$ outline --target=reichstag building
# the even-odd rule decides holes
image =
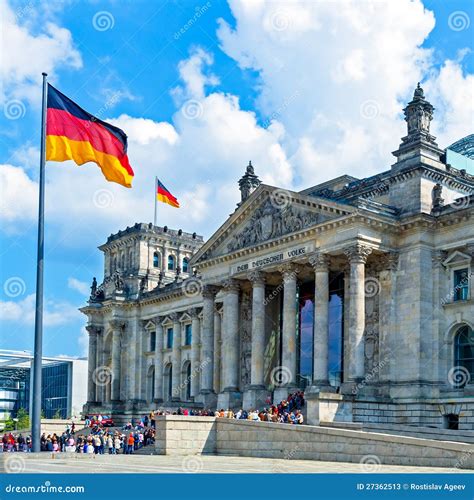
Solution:
[[[100,248],[105,257],[103,282],[93,281],[90,300],[81,310],[88,318],[89,339],[88,401],[83,411],[105,413],[127,419],[158,408],[261,408],[299,389],[305,391],[307,423],[348,422],[400,424],[465,429],[474,429],[474,294],[473,289],[474,249],[474,134],[442,150],[429,130],[434,110],[419,84],[404,111],[407,128],[389,169],[371,177],[360,179],[345,175],[298,192],[262,184],[250,162],[238,184],[242,198],[235,211],[207,241],[196,234],[140,223],[111,235]]]

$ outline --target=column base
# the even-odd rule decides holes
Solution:
[[[215,409],[217,404],[217,396],[213,391],[209,390],[202,390],[196,398],[196,402],[197,401],[203,404],[203,408],[206,409]]]
[[[230,409],[234,411],[241,409],[242,405],[242,393],[234,388],[226,388],[223,392],[219,393],[217,399],[217,409]]]
[[[290,394],[291,394],[299,389],[295,386],[293,385],[291,385],[286,386],[276,387],[273,392],[273,403],[277,405],[278,404],[283,400],[286,400]]]
[[[358,394],[363,390],[364,384],[364,380],[365,379],[361,378],[360,379],[356,379],[342,383],[340,389],[340,393],[344,395],[349,396],[355,397]]]
[[[313,381],[312,385],[307,387],[304,392],[305,394],[305,399],[307,399],[313,395],[324,393],[336,393],[336,388],[330,385],[328,380],[321,381]]]
[[[244,410],[252,410],[256,409],[258,410],[262,409],[270,404],[268,401],[271,400],[271,395],[269,391],[262,385],[252,385],[243,393],[243,401],[242,406]]]
[[[163,399],[161,398],[154,398],[153,401],[153,403],[163,403]]]

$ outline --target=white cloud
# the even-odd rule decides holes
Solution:
[[[51,22],[46,22],[36,35],[31,33],[30,26],[25,21],[30,15],[34,15],[34,9],[13,10],[5,0],[0,0],[0,8],[2,12],[2,38],[4,42],[8,40],[8,50],[2,50],[2,63],[0,67],[0,76],[4,85],[0,93],[0,100],[19,99],[24,99],[38,103],[40,97],[37,91],[38,86],[41,80],[41,72],[47,72],[52,78],[58,65],[71,67],[76,69],[82,66],[81,56],[73,44],[71,32]]]
[[[295,178],[299,187],[305,187],[344,173],[360,176],[366,176],[389,168],[393,159],[390,152],[396,149],[405,130],[401,110],[411,96],[417,82],[428,78],[425,88],[427,96],[436,107],[435,127],[441,128],[440,141],[457,139],[472,127],[472,76],[463,76],[459,62],[447,62],[440,72],[433,72],[433,51],[420,48],[436,24],[434,16],[419,0],[400,0],[396,2],[383,0],[327,2],[293,1],[289,10],[287,2],[265,1],[252,2],[251,8],[244,0],[229,0],[235,20],[235,29],[221,19],[218,32],[222,49],[242,67],[259,72],[259,94],[256,104],[265,117],[271,116],[278,110],[278,119],[285,128],[285,136],[282,143],[296,172]],[[297,91],[297,95],[286,107],[282,105]]]
[[[0,215],[3,229],[9,232],[15,232],[21,229],[17,224],[32,221],[37,217],[38,195],[38,188],[36,183],[30,179],[24,169],[7,164],[5,165],[0,165]]]
[[[87,282],[83,282],[73,277],[69,277],[68,280],[68,287],[73,290],[75,290],[81,294],[87,297],[90,293],[90,286]]]
[[[30,294],[23,299],[18,301],[0,301],[0,320],[14,322],[18,324],[33,325],[35,317],[35,294]],[[59,326],[77,320],[82,317],[81,313],[78,311],[78,307],[66,302],[59,302],[50,300],[46,300],[44,310],[44,326]]]
[[[55,235],[57,245],[89,245],[93,242],[102,242],[108,234],[135,222],[147,222],[152,220],[154,203],[154,177],[158,176],[173,194],[180,200],[182,208],[178,210],[163,204],[158,205],[158,223],[191,231],[211,232],[223,222],[239,200],[237,181],[243,174],[248,160],[252,160],[262,180],[268,183],[289,186],[292,181],[292,172],[284,151],[279,142],[284,132],[276,120],[267,128],[258,125],[255,114],[241,109],[238,98],[233,95],[215,92],[192,101],[197,110],[193,116],[189,114],[189,101],[184,102],[174,115],[171,122],[156,122],[150,119],[124,115],[108,120],[125,130],[129,138],[129,157],[135,173],[132,189],[128,190],[118,185],[106,182],[97,166],[90,164],[75,166],[72,162],[58,163],[49,162],[47,166],[46,215],[48,223],[60,229]],[[196,87],[190,86],[190,78],[188,73],[183,82],[182,95],[201,91]],[[191,53],[190,59],[200,58],[209,65],[212,57],[201,49]],[[194,62],[196,71],[194,79],[199,81],[198,64]],[[26,175],[18,166],[13,172]],[[4,175],[14,175],[8,169]]]
[[[204,69],[213,64],[213,56],[201,48],[194,48],[189,58],[181,61],[178,65],[178,69],[180,77],[185,87],[177,86],[172,92],[177,98],[191,98],[202,99],[205,95],[205,88],[208,86],[214,86],[218,84],[219,80],[214,74],[210,73],[206,74]]]

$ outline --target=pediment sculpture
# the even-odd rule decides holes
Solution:
[[[227,245],[227,249],[231,252],[243,248],[250,246],[294,232],[298,231],[316,224],[322,221],[322,214],[299,209],[292,204],[285,207],[279,207],[274,205],[268,198],[254,213],[244,229],[233,235]]]

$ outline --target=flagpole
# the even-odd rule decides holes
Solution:
[[[42,353],[43,319],[44,257],[44,203],[45,181],[45,152],[46,130],[47,92],[47,73],[42,73],[43,79],[41,136],[40,157],[39,194],[38,223],[37,262],[36,289],[35,326],[33,372],[32,424],[32,452],[40,452],[41,420],[42,384]]]
[[[154,226],[158,225],[157,224],[157,195],[158,183],[158,179],[155,175],[155,180],[154,199]]]

